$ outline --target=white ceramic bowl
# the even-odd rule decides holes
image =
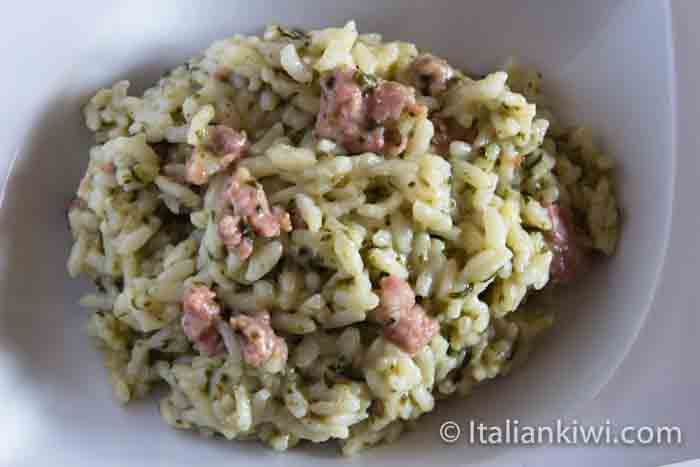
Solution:
[[[0,464],[33,466],[48,465],[237,465],[257,463],[316,466],[337,455],[331,449],[301,448],[277,455],[255,443],[207,440],[170,429],[160,420],[155,402],[137,403],[122,409],[114,401],[98,356],[82,330],[87,316],[76,303],[89,284],[69,280],[64,269],[70,242],[64,211],[86,166],[90,137],[83,128],[80,107],[94,90],[126,76],[141,90],[167,69],[187,59],[214,40],[236,32],[253,33],[271,21],[316,28],[356,18],[360,29],[414,42],[475,73],[491,70],[512,54],[541,69],[555,112],[569,122],[590,125],[601,144],[619,163],[617,184],[623,212],[623,230],[617,255],[584,280],[563,293],[558,323],[523,370],[488,384],[470,399],[438,404],[436,412],[419,420],[417,429],[396,443],[354,458],[354,462],[404,466],[465,464],[510,455],[523,459],[528,453],[512,449],[440,443],[437,427],[448,418],[464,424],[470,417],[500,425],[507,417],[528,425],[562,416],[575,405],[590,398],[606,383],[636,337],[654,292],[667,241],[673,184],[673,72],[668,5],[664,2],[630,0],[573,2],[500,0],[486,2],[358,0],[344,2],[304,1],[134,1],[54,3],[14,5],[0,35],[5,48],[1,93],[5,114],[0,134],[4,146],[0,166],[9,176],[4,182],[0,224],[0,396],[5,405],[0,411]]]

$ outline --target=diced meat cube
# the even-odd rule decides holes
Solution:
[[[292,228],[289,214],[283,209],[277,206],[270,208],[265,192],[254,180],[242,172],[238,172],[232,176],[227,189],[224,195],[227,201],[232,205],[235,216],[247,223],[258,235],[268,238],[278,236],[282,231],[289,232]],[[235,237],[232,227],[232,219],[227,219],[224,232],[231,240]]]
[[[249,221],[252,228],[260,235],[267,238],[279,236],[282,231],[288,232],[291,231],[291,220],[288,213],[278,206],[274,206],[270,212],[269,208],[262,210],[262,212],[249,216]]]
[[[276,335],[270,324],[270,316],[268,312],[264,310],[250,315],[245,314],[241,314],[230,319],[230,323],[234,331],[239,332],[242,336],[242,343],[243,357],[246,363],[254,367],[259,367],[272,357],[276,355],[286,361],[288,352],[287,345],[284,339]]]
[[[405,108],[416,103],[413,89],[395,82],[383,82],[376,87],[370,94],[367,99],[368,117],[375,122],[379,123],[383,123],[390,120],[398,120]]]
[[[245,132],[240,132],[224,125],[215,125],[209,127],[207,131],[208,146],[218,155],[223,156],[226,163],[221,165],[227,166],[242,156],[247,146],[247,137]]]
[[[220,307],[215,301],[216,294],[212,290],[205,286],[195,286],[186,291],[183,301],[184,311],[193,315],[204,321],[211,322],[220,315]]]
[[[232,205],[236,214],[243,217],[255,215],[259,208],[261,210],[268,206],[267,200],[263,190],[256,185],[252,179],[247,180],[239,174],[235,174],[231,178],[227,189],[224,195]]]
[[[218,222],[218,233],[225,247],[232,249],[239,246],[243,238],[242,232],[239,227],[241,220],[241,216],[226,215]]]
[[[248,238],[244,237],[243,233],[240,228],[242,220],[240,216],[226,215],[218,222],[218,233],[224,245],[228,251],[235,251],[241,260],[245,260],[252,254],[253,248],[253,242]]]
[[[380,297],[380,305],[375,312],[375,316],[381,322],[385,323],[384,337],[409,354],[413,354],[428,343],[439,331],[439,324],[434,319],[430,318],[420,306],[415,304],[415,294],[407,282],[395,276],[388,276],[380,281],[381,292]]]
[[[454,70],[446,61],[431,54],[420,54],[411,65],[410,71],[412,76],[412,83],[414,87],[424,94],[434,96],[446,91],[448,82],[454,75]]]
[[[424,346],[429,343],[432,339],[439,331],[439,323],[427,315],[421,306],[417,305],[402,312],[399,321],[384,328],[384,337],[395,344],[404,351],[410,354],[414,354]]]
[[[381,279],[380,284],[381,289],[380,298],[380,306],[375,313],[376,318],[381,322],[390,324],[398,322],[402,312],[410,309],[415,306],[415,295],[409,284],[405,281],[393,275]]]
[[[398,83],[384,81],[365,89],[358,83],[356,70],[348,67],[341,67],[325,75],[321,80],[322,91],[320,108],[315,129],[317,137],[331,139],[341,144],[352,153],[368,152],[397,154],[406,147],[401,138],[397,138],[395,132],[391,137],[391,142],[387,145],[387,133],[395,128],[395,124],[405,109],[416,107],[413,89]]]
[[[197,316],[194,313],[185,311],[182,320],[182,326],[186,336],[193,342],[197,342],[206,332],[211,326],[210,322]]]
[[[546,207],[552,223],[552,228],[545,237],[553,253],[553,258],[550,267],[550,275],[554,282],[566,283],[573,279],[587,266],[588,256],[585,248],[582,244],[574,220],[572,211],[555,204]]]
[[[244,156],[247,148],[247,135],[243,132],[239,132],[225,125],[212,125],[207,128],[207,141],[205,145],[208,151],[203,151],[199,148],[195,149],[188,159],[186,165],[185,181],[195,185],[205,185],[211,176],[222,171],[236,161]],[[211,153],[219,158],[214,158]]]
[[[248,217],[248,221],[255,232],[263,237],[268,238],[279,236],[281,232],[280,224],[278,218],[270,212],[264,212],[264,211]]]
[[[202,354],[209,356],[215,356],[223,352],[224,349],[221,337],[215,326],[209,326],[201,333],[195,342],[198,349]]]
[[[216,322],[220,317],[220,307],[215,301],[215,293],[205,286],[198,286],[190,288],[186,291],[183,299],[183,312],[182,325],[185,334],[203,354],[211,356],[215,355],[221,348],[221,341],[215,326]]]
[[[322,90],[320,108],[316,124],[315,130],[318,137],[331,139],[345,146],[349,151],[360,152],[366,151],[379,152],[383,146],[383,139],[381,133],[371,131],[365,128],[365,106],[361,88],[354,78],[356,70],[346,67],[335,70],[323,77],[320,82]]]

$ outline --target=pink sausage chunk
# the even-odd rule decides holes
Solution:
[[[325,75],[321,80],[322,91],[320,109],[317,119],[315,130],[318,137],[331,139],[341,144],[352,153],[369,152],[398,154],[406,145],[400,138],[396,138],[394,125],[404,110],[411,110],[416,106],[413,89],[395,82],[383,81],[368,89],[364,89],[357,80],[358,73],[354,68],[341,67]]]
[[[264,310],[255,313],[251,315],[241,314],[235,317],[231,318],[230,323],[234,331],[238,332],[242,335],[243,353],[243,357],[245,362],[254,367],[259,367],[273,356],[278,355],[286,361],[288,352],[287,345],[283,338],[276,335],[270,324],[270,313]]]
[[[588,258],[586,251],[579,239],[573,219],[573,213],[567,208],[563,208],[558,205],[551,205],[547,208],[552,224],[552,230],[546,233],[545,237],[553,253],[553,258],[550,267],[550,274],[554,282],[565,283],[574,279],[587,264]]]
[[[215,293],[205,286],[193,287],[186,291],[183,300],[183,306],[184,314],[182,320],[182,326],[185,334],[203,354],[210,356],[217,354],[222,349],[220,337],[215,326],[216,322],[220,317],[220,306],[214,301]]]
[[[377,319],[385,323],[384,337],[409,354],[414,354],[428,343],[439,331],[439,323],[428,316],[423,308],[415,303],[415,294],[407,282],[395,276],[389,276],[381,280],[380,306],[376,312]]]
[[[231,178],[228,188],[224,194],[224,199],[233,207],[233,215],[224,215],[218,223],[218,233],[224,244],[230,251],[237,251],[241,259],[245,260],[252,254],[253,248],[252,239],[245,235],[243,225],[249,226],[256,234],[266,238],[279,236],[282,231],[287,232],[292,231],[292,225],[289,213],[277,206],[270,208],[265,192],[259,185],[242,179],[235,173]]]

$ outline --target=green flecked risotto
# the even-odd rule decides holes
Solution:
[[[158,384],[168,388],[159,411],[170,426],[233,439],[258,439],[280,451],[304,441],[337,441],[344,455],[397,438],[402,430],[444,398],[468,395],[475,385],[508,372],[526,357],[536,336],[552,324],[552,317],[528,302],[530,295],[584,273],[595,252],[612,255],[618,234],[618,213],[612,187],[611,160],[595,148],[586,130],[560,128],[542,102],[538,74],[509,65],[483,77],[470,76],[408,42],[385,42],[379,34],[358,34],[355,23],[311,32],[270,25],[261,37],[236,36],[214,43],[201,55],[167,73],[140,97],[129,96],[127,80],[99,91],[84,108],[85,121],[97,140],[68,216],[74,241],[67,264],[70,276],[87,275],[98,289],[80,300],[90,310],[89,331],[99,344],[116,397],[122,402],[145,397]]]

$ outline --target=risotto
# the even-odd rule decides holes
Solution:
[[[595,147],[587,130],[560,128],[542,102],[539,75],[511,64],[486,76],[471,76],[410,43],[384,41],[379,34],[359,34],[354,23],[311,32],[272,25],[259,37],[236,36],[213,43],[203,54],[167,73],[140,97],[129,96],[127,80],[101,90],[84,106],[84,120],[97,139],[68,217],[74,241],[67,264],[71,276],[87,275],[98,289],[80,300],[91,312],[88,329],[101,348],[110,382],[121,403],[147,396],[156,385],[169,388],[159,404],[162,417],[170,426],[233,439],[257,439],[280,451],[306,440],[316,443],[336,440],[345,455],[395,438],[417,418],[433,410],[438,399],[468,395],[474,386],[508,372],[526,358],[536,336],[552,324],[552,315],[533,304],[531,295],[584,274],[595,255],[614,253],[618,231],[618,216],[611,175],[612,161]]]

